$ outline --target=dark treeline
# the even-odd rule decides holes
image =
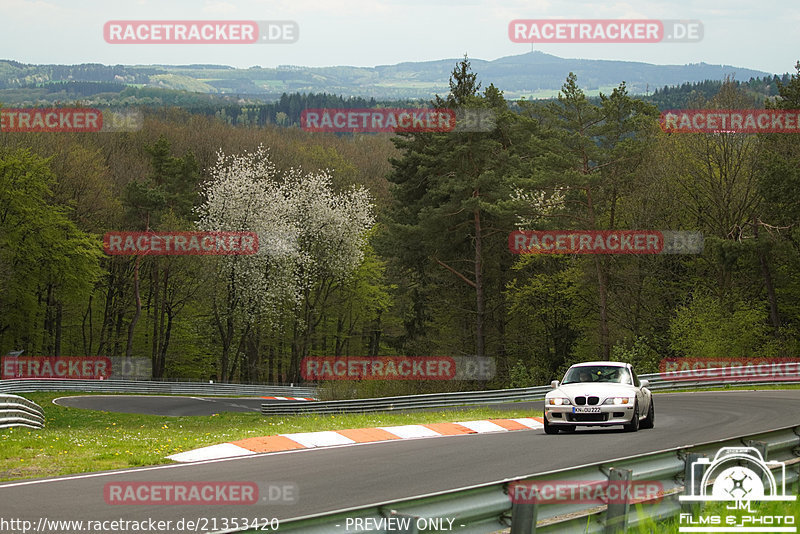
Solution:
[[[46,90],[47,93],[64,93],[69,96],[75,98],[82,98],[104,93],[122,93],[128,86],[118,82],[68,81],[61,81],[44,84],[33,84],[29,87],[40,87]]]
[[[598,100],[588,99],[573,74],[568,77],[557,100],[517,103],[512,110],[499,88],[481,85],[466,59],[453,70],[450,93],[428,105],[493,110],[498,120],[490,132],[335,136],[273,126],[306,107],[370,107],[377,102],[324,95],[287,95],[264,115],[265,127],[255,129],[256,115],[217,108],[214,117],[168,106],[147,115],[142,131],[112,134],[0,134],[0,353],[24,349],[28,355],[128,355],[152,359],[155,376],[243,381],[299,382],[297,362],[306,355],[474,355],[496,358],[498,376],[488,383],[449,385],[454,388],[520,386],[546,383],[571,362],[606,358],[632,361],[642,372],[655,371],[660,358],[679,356],[719,358],[798,355],[800,236],[800,140],[791,134],[665,134],[658,126],[658,106],[628,94],[624,83]],[[358,270],[344,278],[318,277],[299,302],[277,308],[278,324],[253,324],[239,331],[236,345],[219,320],[226,282],[216,277],[213,257],[105,256],[100,237],[109,230],[184,230],[193,228],[203,186],[220,150],[228,155],[254,150],[260,143],[268,147],[277,171],[331,169],[336,192],[358,184],[370,190],[377,219]],[[705,251],[692,255],[545,256],[512,254],[507,247],[508,233],[518,228],[602,230],[623,229],[690,230],[704,232]],[[707,96],[692,85],[675,90],[702,107],[753,107],[750,85],[727,82]],[[800,109],[800,63],[796,74],[776,85],[777,94],[767,106]],[[429,390],[442,384],[360,384],[362,394]]]
[[[241,126],[264,126],[271,124],[288,127],[300,125],[302,111],[306,109],[323,108],[348,108],[405,107],[422,105],[406,101],[377,101],[373,98],[350,97],[346,98],[338,95],[323,93],[300,93],[288,94],[284,93],[277,102],[269,104],[253,104],[249,105],[229,104],[220,108],[208,105],[194,106],[187,108],[190,112],[216,117],[232,125]]]
[[[643,99],[656,105],[660,110],[675,109],[686,107],[698,100],[709,100],[719,93],[724,83],[731,84],[743,94],[749,95],[759,106],[763,105],[764,100],[778,96],[780,84],[787,84],[790,80],[790,74],[779,76],[750,78],[746,83],[734,80],[721,81],[717,80],[708,80],[701,82],[685,83],[679,86],[670,87],[666,86],[660,89],[656,89],[652,95],[644,96]]]

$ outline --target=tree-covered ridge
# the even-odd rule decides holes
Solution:
[[[247,69],[216,65],[146,65],[142,66],[86,64],[78,65],[29,65],[0,59],[0,100],[17,102],[25,100],[25,93],[19,90],[60,82],[102,82],[221,95],[232,95],[275,101],[284,93],[329,93],[380,100],[429,99],[448,90],[447,80],[454,60],[411,62],[371,67],[334,66],[330,67],[309,67],[284,65],[273,68],[254,66]],[[566,72],[574,72],[581,80],[587,94],[596,96],[599,91],[608,92],[623,79],[632,94],[644,94],[659,87],[711,80],[722,80],[729,76],[745,79],[765,76],[770,73],[725,65],[711,65],[703,63],[684,65],[655,65],[639,62],[573,59],[561,58],[538,51],[500,58],[491,61],[473,60],[473,65],[483,78],[504,89],[508,99],[556,97]]]

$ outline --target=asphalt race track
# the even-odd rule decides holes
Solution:
[[[79,475],[61,478],[0,483],[3,516],[31,520],[35,526],[39,518],[97,520],[170,520],[206,518],[260,517],[285,519],[461,487],[663,449],[765,431],[800,422],[800,390],[702,392],[655,395],[656,427],[633,434],[614,429],[576,431],[572,434],[546,435],[540,430],[418,439],[276,453],[240,458]],[[231,506],[138,506],[106,505],[102,491],[108,482],[246,481],[258,483],[287,482],[295,483],[300,493],[298,504]]]
[[[261,404],[277,403],[284,402],[280,400],[270,400],[257,397],[202,397],[168,396],[112,395],[87,395],[56,398],[54,402],[61,406],[120,413],[129,413],[168,416],[208,416],[225,412],[260,412]]]

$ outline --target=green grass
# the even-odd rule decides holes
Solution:
[[[541,416],[541,412],[528,410],[495,410],[484,408],[433,412],[326,415],[278,416],[265,417],[257,413],[238,413],[226,412],[212,416],[188,416],[178,417],[126,414],[70,408],[53,404],[51,400],[71,394],[49,392],[45,393],[27,393],[22,395],[43,407],[46,422],[44,429],[13,428],[0,430],[0,480],[27,479],[171,463],[165,456],[201,447],[240,439],[286,433],[471,420]]]

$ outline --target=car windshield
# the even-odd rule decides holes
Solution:
[[[589,382],[595,383],[599,382],[614,383],[631,384],[631,378],[627,368],[616,366],[580,366],[570,368],[565,375],[562,384]]]

